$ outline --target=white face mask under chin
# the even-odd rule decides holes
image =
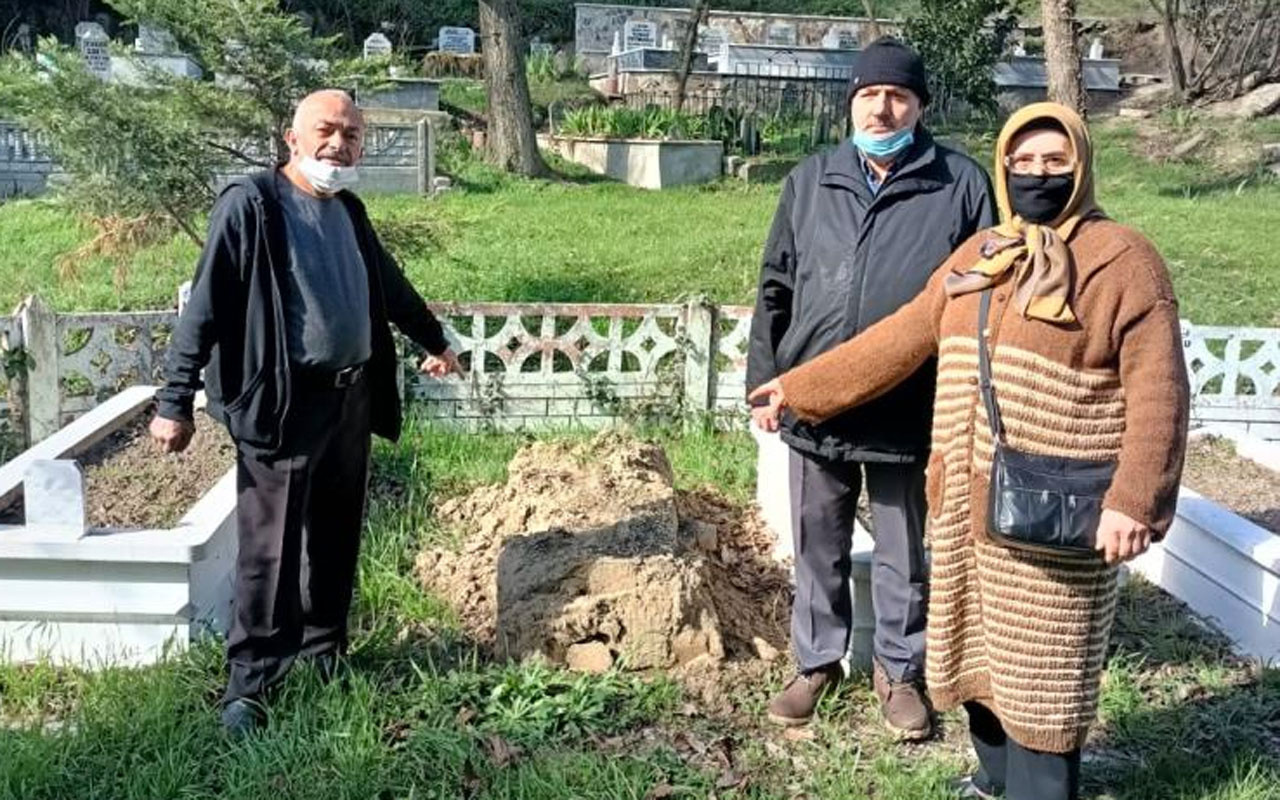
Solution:
[[[338,166],[329,164],[310,157],[304,157],[299,164],[299,171],[316,191],[323,194],[333,194],[353,186],[358,182],[359,176],[355,166]]]

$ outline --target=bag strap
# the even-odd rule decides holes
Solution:
[[[987,328],[989,317],[992,290],[988,288],[981,293],[978,324],[979,354],[980,388],[990,427],[995,441],[1002,444],[1004,439],[1004,431],[1002,421],[996,400],[992,379],[987,338]]]

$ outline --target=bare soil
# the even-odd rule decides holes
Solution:
[[[583,444],[534,442],[512,458],[506,484],[485,487],[442,504],[437,514],[461,534],[459,548],[431,548],[418,555],[417,572],[427,589],[452,603],[469,635],[501,657],[520,658],[536,654],[575,669],[597,671],[613,667],[672,670],[707,700],[728,702],[734,681],[723,681],[727,669],[755,683],[768,673],[770,664],[786,658],[790,591],[787,570],[772,559],[773,538],[756,513],[709,489],[687,492],[674,490],[670,466],[661,448],[610,432]]]
[[[148,528],[172,528],[190,508],[234,463],[234,446],[224,426],[202,413],[196,414],[196,432],[188,448],[181,454],[163,454],[146,432],[153,414],[147,412],[140,415],[135,421],[101,441],[78,459],[85,474],[86,510],[89,527]]]
[[[1183,484],[1234,511],[1238,514],[1275,533],[1280,534],[1280,474],[1249,459],[1238,456],[1231,440],[1217,437],[1203,437],[1189,443],[1183,475]]]

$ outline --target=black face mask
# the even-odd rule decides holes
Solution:
[[[1059,216],[1072,196],[1075,185],[1074,174],[1053,176],[1023,175],[1009,175],[1008,182],[1012,211],[1026,221],[1036,224],[1044,224],[1050,222]]]

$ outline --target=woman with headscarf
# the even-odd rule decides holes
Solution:
[[[1095,203],[1091,141],[1081,117],[1061,105],[1038,102],[1011,116],[997,142],[994,177],[1002,224],[971,237],[939,268],[923,292],[900,311],[828,353],[765,384],[752,395],[753,402],[815,422],[876,398],[936,355],[938,376],[927,484],[932,560],[925,675],[936,708],[965,707],[980,767],[960,784],[969,798],[1003,794],[1011,800],[1057,800],[1078,795],[1080,748],[1096,715],[1101,675],[1116,604],[1118,563],[1138,555],[1167,530],[1174,513],[1185,445],[1189,397],[1176,302],[1164,261],[1145,237],[1107,218]],[[1108,468],[1088,529],[1097,554],[1027,548],[991,533],[1020,509],[988,504],[1005,492],[989,492],[1000,447],[1059,462]],[[1051,485],[1025,499],[1033,514],[1054,489]]]

